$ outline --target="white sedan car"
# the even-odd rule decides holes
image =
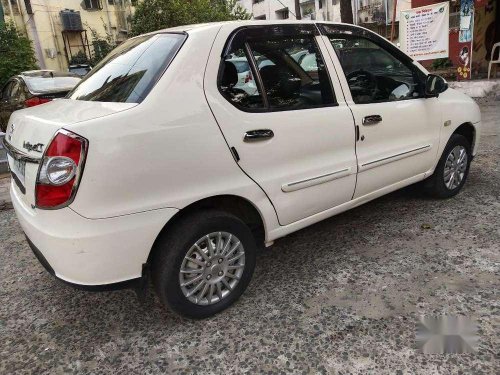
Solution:
[[[226,309],[245,291],[253,273],[258,245],[270,246],[276,239],[405,186],[422,181],[422,188],[437,198],[449,198],[458,193],[466,181],[470,164],[478,146],[481,120],[478,106],[468,97],[448,87],[443,79],[430,73],[386,40],[362,27],[320,22],[279,23],[251,21],[196,25],[164,30],[130,39],[117,48],[70,92],[66,99],[15,112],[10,118],[5,140],[12,174],[11,198],[20,223],[30,245],[40,262],[57,278],[75,286],[96,290],[143,285],[150,274],[160,300],[178,313],[199,319]],[[253,96],[238,88],[238,71],[232,60],[236,56],[247,61],[258,91]],[[308,71],[290,56],[304,50],[314,55],[313,71]]]

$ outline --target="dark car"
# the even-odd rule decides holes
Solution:
[[[34,106],[48,102],[54,99],[64,97],[82,79],[77,75],[72,73],[62,72],[56,72],[48,70],[37,70],[33,71],[27,71],[20,74],[9,79],[0,91],[0,130],[5,132],[8,120],[12,112],[20,109]]]

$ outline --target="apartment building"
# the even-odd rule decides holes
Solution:
[[[253,18],[259,20],[296,19],[295,10],[295,0],[240,0],[239,2],[249,13],[253,14]],[[302,19],[325,20],[340,22],[340,0],[300,0],[300,6]]]
[[[137,2],[133,0],[0,0],[5,22],[13,22],[18,30],[28,36],[32,41],[39,67],[43,69],[65,70],[76,55],[90,57],[94,54],[92,42],[92,29],[103,38],[109,36],[114,43],[118,43],[126,39],[130,29],[130,20]]]

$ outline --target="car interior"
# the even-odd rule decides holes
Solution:
[[[325,66],[319,53],[312,39],[288,38],[290,39],[253,41],[249,44],[255,59],[258,63],[260,77],[271,109],[301,109],[333,104],[334,102],[333,93]],[[261,94],[257,91],[254,95],[250,95],[245,91],[235,87],[238,77],[237,67],[230,61],[226,59],[219,85],[223,94],[234,104],[248,108],[263,108]],[[315,56],[317,64],[311,64],[309,56],[307,66],[314,68],[307,72],[293,56],[299,50],[303,50],[305,45],[309,52]],[[240,50],[240,56],[245,54]]]

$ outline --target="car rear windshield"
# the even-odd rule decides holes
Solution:
[[[108,102],[116,102],[139,103],[145,98],[177,53],[186,38],[186,34],[162,33],[161,34],[147,35],[128,40],[114,50],[86,76],[72,92],[68,94],[69,98],[77,100]]]
[[[65,77],[35,77],[25,78],[25,81],[30,91],[34,93],[57,92],[69,91],[72,89],[80,82],[81,78],[72,76]]]

